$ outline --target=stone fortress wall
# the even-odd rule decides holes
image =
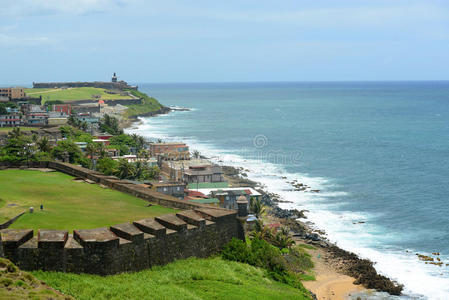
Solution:
[[[93,81],[95,82],[55,82],[41,83],[37,83],[33,82],[33,88],[72,88],[87,87],[91,87],[115,90],[113,89],[121,90],[128,89],[132,89],[136,90],[139,89],[135,86],[128,85],[125,81],[111,82]]]
[[[58,162],[32,163],[29,167],[51,168],[78,177],[82,177],[157,204],[183,210],[177,213],[101,228],[82,230],[74,230],[72,235],[68,231],[41,229],[34,235],[32,229],[1,229],[0,252],[24,270],[40,270],[98,274],[106,275],[139,270],[193,256],[198,257],[206,257],[218,252],[222,247],[234,237],[244,239],[243,227],[236,211],[210,207],[210,206],[184,201],[117,178],[113,176],[109,176],[71,164]]]

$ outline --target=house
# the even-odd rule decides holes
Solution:
[[[0,115],[0,127],[14,127],[22,125],[22,119],[20,114],[14,113],[15,114]]]
[[[155,157],[159,157],[163,160],[187,160],[190,158],[189,147],[184,143],[150,143],[149,145],[150,155]]]
[[[109,157],[113,157],[111,158],[118,157],[120,155],[120,151],[118,149],[112,148],[107,148],[106,150]]]
[[[213,188],[209,189],[207,188],[194,190],[201,193],[211,198],[215,198],[219,199],[219,206],[224,208],[233,209],[237,209],[237,201],[240,196],[244,196],[250,203],[250,199],[261,200],[262,194],[250,187],[238,187],[234,188]]]
[[[100,121],[98,117],[96,117],[92,116],[92,113],[79,113],[76,117],[79,121],[84,122],[91,126],[98,126]]]
[[[5,107],[5,108],[7,112],[7,113],[12,114],[19,114],[20,112],[19,108],[17,107]]]
[[[185,182],[190,183],[213,182],[222,182],[224,181],[222,168],[217,165],[194,165],[189,167],[189,168],[184,170],[184,174],[183,178]]]
[[[68,114],[62,111],[50,111],[48,114],[48,125],[63,125],[67,124],[68,118]]]
[[[187,201],[203,204],[210,205],[215,207],[219,207],[219,200],[216,198],[205,198],[203,199],[190,199]]]
[[[25,98],[25,95],[24,88],[20,87],[13,87],[9,88],[0,88],[0,97],[1,97],[5,99],[20,99]]]
[[[89,143],[86,142],[73,142],[82,150],[80,151],[85,152],[86,148],[87,148],[87,144]]]
[[[66,115],[70,115],[72,110],[71,109],[71,105],[69,104],[55,104],[57,105],[53,105],[52,110],[55,112],[61,112],[65,114]]]
[[[152,189],[165,194],[170,195],[177,198],[181,200],[184,200],[184,191],[186,187],[186,184],[181,182],[152,182],[146,184],[150,185],[150,189]]]
[[[93,137],[97,139],[108,140],[112,137],[113,137],[113,135],[105,133],[100,134],[96,135]]]
[[[161,172],[172,181],[183,181],[187,183],[214,182],[220,182],[224,181],[223,176],[222,168],[220,166],[212,164],[210,161],[203,159],[191,159],[189,160],[179,160],[175,161],[171,160],[165,160],[160,162]]]
[[[25,118],[24,122],[26,125],[35,126],[44,126],[48,124],[48,120],[49,116],[47,110],[43,107],[39,105],[29,104],[25,104],[21,106],[21,108],[24,115],[25,113]]]

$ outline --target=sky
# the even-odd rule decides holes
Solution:
[[[449,0],[443,0],[369,0],[310,0],[274,1],[258,0],[196,1],[170,0],[159,1],[147,0],[0,0],[0,85],[29,84],[33,82],[58,81],[108,81],[114,71],[121,79],[132,83],[155,82],[219,82],[405,80],[449,80]]]

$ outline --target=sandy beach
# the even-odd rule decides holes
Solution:
[[[355,278],[339,273],[332,265],[329,261],[326,260],[327,254],[325,250],[320,248],[313,249],[308,249],[308,251],[312,256],[314,264],[313,272],[314,270],[316,281],[303,281],[303,285],[317,296],[317,300],[342,300],[351,299],[350,295],[355,292],[360,292],[366,290],[363,286],[353,284]]]

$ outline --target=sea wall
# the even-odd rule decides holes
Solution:
[[[24,270],[39,270],[97,274],[102,275],[107,275],[131,271],[137,271],[157,265],[162,265],[176,260],[194,256],[199,257],[207,257],[217,252],[229,241],[234,237],[238,237],[239,223],[236,217],[236,212],[206,208],[198,208],[194,210],[182,211],[176,214],[163,216],[115,225],[108,228],[102,228],[79,230],[74,230],[72,235],[68,231],[39,229],[35,235],[31,229],[5,229],[0,232],[4,255]]]

